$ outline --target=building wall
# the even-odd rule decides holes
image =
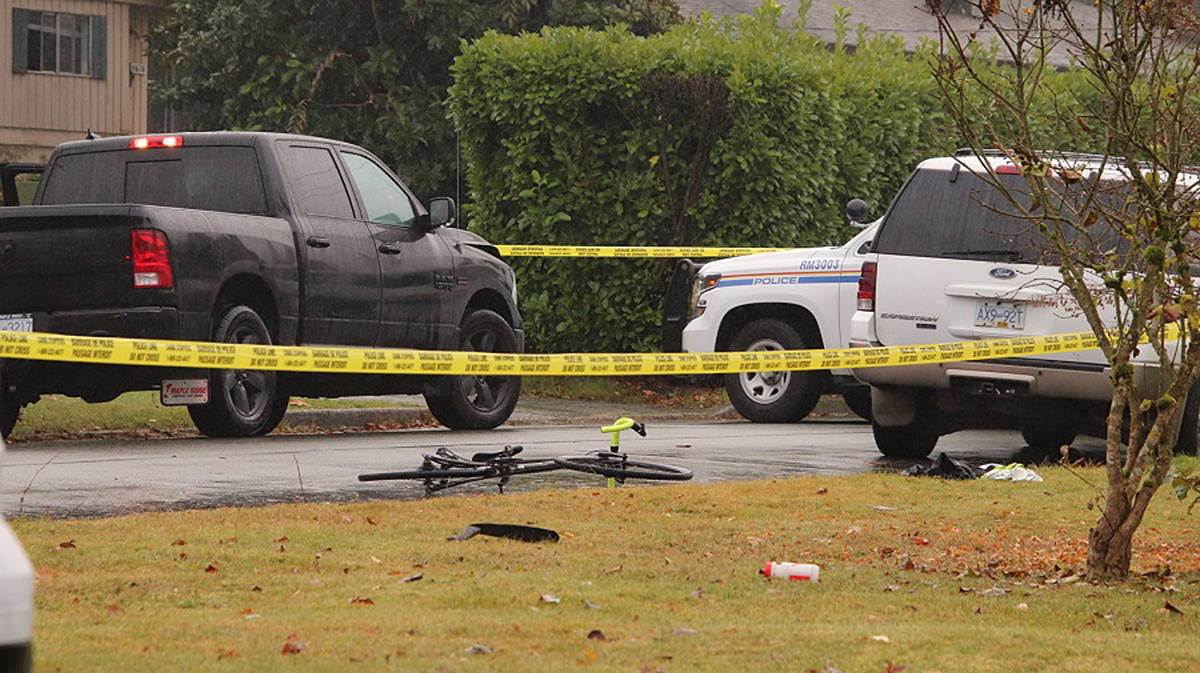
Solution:
[[[118,2],[111,0],[0,0],[0,161],[43,161],[57,143],[83,138],[88,128],[103,136],[145,133],[147,122],[147,80],[144,67],[139,74],[131,74],[130,64],[145,64],[143,36],[147,34],[154,6],[166,2]],[[86,76],[37,72],[13,73],[13,8],[102,16],[107,18],[105,79],[96,79]]]

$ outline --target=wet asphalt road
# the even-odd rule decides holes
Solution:
[[[607,438],[592,425],[508,427],[482,432],[456,432],[440,429],[302,436],[280,435],[241,440],[183,439],[44,442],[10,446],[0,478],[0,508],[7,517],[101,516],[141,511],[253,505],[287,501],[348,501],[387,498],[409,499],[423,497],[421,485],[411,482],[358,482],[358,473],[417,468],[423,454],[445,445],[464,455],[517,443],[525,447],[525,456],[546,457],[583,453],[607,447]],[[877,470],[904,470],[913,462],[882,458],[875,448],[868,423],[846,420],[814,420],[788,425],[754,424],[739,420],[701,421],[652,421],[648,438],[626,435],[621,448],[642,458],[688,467],[701,483],[807,474],[843,474]],[[1005,431],[971,431],[944,436],[935,450],[972,463],[1032,461],[1018,433]],[[563,471],[515,478],[508,491],[602,484],[600,478]],[[1087,454],[1103,456],[1102,441],[1081,437],[1073,446]],[[448,493],[494,492],[495,485],[475,484]]]

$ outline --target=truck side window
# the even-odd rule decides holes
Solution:
[[[415,212],[406,192],[379,166],[365,156],[343,151],[341,155],[363,202],[369,220],[377,223],[397,225],[411,225],[415,217]]]
[[[354,218],[353,211],[346,187],[340,175],[330,149],[319,147],[291,145],[284,148],[285,162],[292,179],[294,204],[298,211],[307,215],[347,218]]]

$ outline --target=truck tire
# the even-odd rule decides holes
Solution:
[[[909,424],[894,426],[884,426],[872,419],[873,436],[878,450],[885,456],[893,458],[917,459],[927,457],[936,445],[940,436],[936,407],[931,399],[920,399],[915,401],[917,413]]]
[[[200,432],[209,437],[248,437],[266,434],[277,426],[287,409],[288,397],[279,389],[277,373],[270,371],[215,369],[209,371],[209,400],[206,404],[188,406],[189,415]],[[218,324],[213,336],[215,342],[265,344],[272,343],[271,336],[265,324],[256,312],[248,306],[240,305],[228,309]]]
[[[1030,423],[1021,428],[1022,437],[1031,449],[1040,452],[1057,452],[1064,445],[1070,445],[1074,440],[1077,433],[1074,427],[1055,423],[1051,421],[1039,421]]]
[[[15,426],[20,414],[21,406],[14,393],[8,392],[0,393],[0,434],[4,439],[8,438]]]
[[[778,371],[774,372],[745,372],[724,375],[724,384],[731,403],[742,416],[753,422],[762,423],[784,423],[802,420],[811,412],[827,387],[828,375],[826,371]],[[728,351],[800,350],[820,347],[820,342],[815,336],[797,330],[787,323],[776,319],[766,318],[751,321],[738,330],[729,346]]]
[[[1200,380],[1192,385],[1185,401],[1181,423],[1174,448],[1174,453],[1178,455],[1200,455]]]
[[[521,384],[520,376],[450,376],[449,392],[425,393],[425,399],[431,413],[443,425],[453,430],[491,429],[503,424],[510,416],[518,401]],[[468,314],[460,325],[460,351],[511,353],[517,352],[517,340],[512,328],[506,320],[495,311],[479,309]]]

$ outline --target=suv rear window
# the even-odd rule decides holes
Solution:
[[[876,239],[875,252],[890,254],[1013,262],[1037,262],[1046,246],[1045,241],[1032,227],[1032,223],[1004,214],[1014,210],[1001,193],[967,170],[921,169],[914,174],[895,201]],[[1027,189],[1022,176],[999,176],[1011,194],[1025,194]]]
[[[893,203],[877,236],[874,248],[877,253],[999,262],[1053,264],[1057,262],[1045,237],[1037,231],[1035,222],[1015,216],[1015,210],[1003,194],[984,179],[967,170],[921,169],[914,174]],[[1102,217],[1089,231],[1089,245],[1095,249],[1127,251],[1128,243],[1105,224]],[[1008,192],[1022,201],[1024,209],[1029,207],[1028,186],[1023,176],[1006,174],[997,176]],[[1123,198],[1123,187],[1117,186],[1104,190],[1103,197],[1110,209]],[[1066,198],[1076,206],[1081,205],[1086,190],[1073,189]],[[1067,235],[1069,240],[1078,240],[1069,229]]]
[[[46,204],[90,203],[131,203],[180,207],[248,214],[264,214],[267,209],[262,179],[253,147],[201,147],[183,147],[155,157],[156,150],[136,150],[84,153],[57,157],[48,175],[42,202]]]

